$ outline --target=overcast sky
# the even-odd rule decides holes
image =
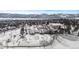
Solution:
[[[79,14],[79,10],[0,10],[0,13],[10,13],[23,14],[59,14],[57,13],[61,14],[59,13],[66,14]]]

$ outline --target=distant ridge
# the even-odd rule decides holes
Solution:
[[[56,19],[61,18],[79,18],[79,14],[50,14],[52,15],[44,14],[16,14],[4,13],[0,13],[0,18],[58,18]]]

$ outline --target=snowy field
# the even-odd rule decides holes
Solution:
[[[53,35],[51,35],[51,36],[46,34],[45,36],[45,34],[43,35],[38,34],[32,35],[26,34],[28,35],[26,35],[22,38],[21,39],[20,32],[20,28],[10,31],[8,31],[4,33],[1,33],[0,36],[0,46],[1,48],[5,48],[12,47],[10,48],[15,47],[27,47],[25,48],[30,47],[43,47],[43,45],[46,46],[48,46],[52,44],[53,43],[49,44],[52,40],[53,42]],[[45,45],[45,43],[46,43],[46,44]]]
[[[20,28],[16,28],[18,29],[10,30],[4,33],[2,32],[0,35],[0,48],[52,48],[56,49],[59,48],[57,49],[61,48],[59,49],[64,48],[75,48],[73,49],[78,48],[79,48],[79,37],[77,36],[75,36],[67,34],[61,35],[63,34],[59,35],[55,35],[43,34],[45,35],[38,34],[32,35],[28,34],[23,37],[21,37],[20,32]]]

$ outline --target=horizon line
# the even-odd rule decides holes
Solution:
[[[17,14],[79,14],[79,10],[0,10],[0,13],[4,13]]]

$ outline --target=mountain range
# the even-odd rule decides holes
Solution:
[[[49,14],[51,15],[45,14],[16,14],[4,13],[0,13],[0,18],[79,18],[79,14]]]

